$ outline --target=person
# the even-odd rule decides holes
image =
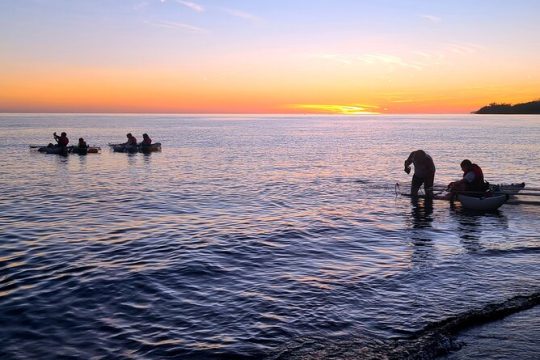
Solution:
[[[152,144],[152,140],[151,139],[148,135],[148,134],[145,133],[141,136],[143,136],[143,141],[141,143],[142,146],[150,146]]]
[[[67,138],[67,134],[64,132],[61,133],[61,136],[58,136],[56,132],[54,132],[53,135],[56,142],[59,147],[64,148],[69,144],[69,139]]]
[[[409,175],[411,170],[410,164],[414,165],[414,172],[411,184],[411,196],[417,196],[420,188],[423,184],[425,193],[427,197],[433,197],[433,190],[434,178],[436,169],[432,157],[423,150],[417,150],[410,153],[409,157],[404,161],[404,171]]]
[[[135,137],[130,133],[129,133],[126,135],[128,139],[125,145],[132,146],[137,146],[137,141]]]
[[[88,152],[88,146],[87,144],[82,137],[79,139],[77,147],[73,149],[73,152],[77,153],[80,155],[86,155]]]
[[[88,145],[87,144],[82,137],[80,138],[79,139],[78,144],[78,148],[80,149],[84,149],[88,148]]]
[[[489,187],[489,183],[484,182],[484,177],[482,169],[476,164],[471,162],[469,159],[464,159],[460,165],[463,172],[463,177],[460,181],[453,182],[448,185],[448,189],[453,193],[464,192],[477,192],[481,193],[487,191]]]

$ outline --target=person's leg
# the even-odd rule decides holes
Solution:
[[[427,197],[433,198],[433,191],[434,179],[435,173],[433,173],[425,178],[424,181],[424,189]]]
[[[423,179],[415,175],[414,174],[412,179],[411,186],[411,196],[417,196],[419,188],[420,188],[424,181]]]

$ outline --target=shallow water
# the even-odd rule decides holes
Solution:
[[[534,296],[540,292],[540,221],[540,205],[505,205],[496,213],[472,214],[438,200],[431,204],[395,196],[394,184],[411,180],[403,171],[403,162],[411,150],[422,148],[432,155],[437,166],[436,183],[445,184],[460,177],[459,162],[466,157],[481,165],[489,182],[526,182],[529,187],[540,188],[540,116],[453,116],[297,117],[113,115],[0,115],[0,185],[3,189],[0,208],[0,356],[7,359],[75,357],[156,358],[167,356],[183,358],[348,358],[370,353],[379,358],[396,352],[393,341],[409,341],[434,324],[491,304],[502,304],[516,296]],[[50,142],[52,131],[66,131],[72,142],[82,135],[89,144],[103,146],[102,154],[59,156],[29,151],[28,145]],[[144,131],[163,145],[163,152],[148,155],[112,153],[105,144],[123,141],[128,130],[140,139]]]

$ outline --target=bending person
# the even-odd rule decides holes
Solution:
[[[420,188],[423,184],[426,197],[433,197],[433,190],[434,178],[436,169],[432,157],[422,150],[417,150],[410,153],[409,157],[404,161],[404,170],[408,175],[411,170],[410,164],[414,165],[414,172],[411,184],[411,196],[417,196]]]

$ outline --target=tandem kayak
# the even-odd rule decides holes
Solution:
[[[155,144],[147,145],[148,146],[140,145],[141,144],[137,145],[115,144],[109,144],[114,152],[126,152],[130,153],[141,152],[145,153],[148,152],[157,152],[161,151],[161,143],[153,143]]]
[[[37,149],[38,152],[49,154],[53,154],[66,155],[70,153],[74,154],[85,155],[91,153],[95,154],[99,153],[101,149],[100,147],[92,146],[85,148],[80,148],[77,146],[70,146],[63,148],[56,146],[41,146],[31,145],[30,148],[33,149]]]

